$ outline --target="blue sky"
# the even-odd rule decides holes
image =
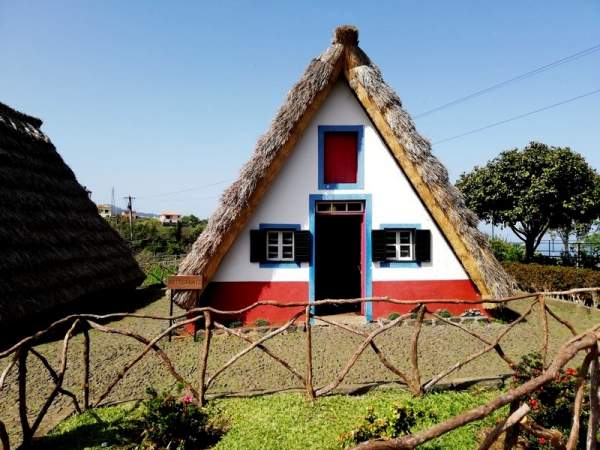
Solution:
[[[477,90],[600,43],[600,1],[486,1],[304,2],[252,2],[32,1],[0,0],[0,101],[45,120],[43,128],[82,183],[92,189],[95,202],[108,202],[114,185],[118,204],[124,206],[123,196],[130,193],[138,197],[133,206],[142,211],[174,210],[208,216],[227,180],[234,178],[271,120],[290,87],[297,81],[308,62],[330,44],[333,27],[346,22],[359,26],[361,46],[382,70],[388,83],[397,91],[409,112],[414,115]],[[571,148],[583,154],[594,167],[600,168],[600,93],[508,124],[434,146],[434,153],[446,164],[453,180],[462,172],[491,159],[504,149],[524,146],[530,139]],[[600,88],[600,51],[586,57],[445,110],[415,120],[419,131],[433,142]],[[205,189],[186,190],[213,184]],[[179,194],[161,195],[182,190]]]

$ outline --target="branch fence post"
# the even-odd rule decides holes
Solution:
[[[547,363],[548,347],[549,337],[548,318],[546,308],[545,299],[544,295],[541,294],[537,296],[538,306],[539,313],[543,328],[543,334],[542,347],[541,351],[543,360],[543,365],[544,371],[547,367]]]
[[[311,401],[315,399],[315,392],[313,384],[313,376],[312,353],[312,336],[311,313],[311,306],[307,305],[305,310],[306,324],[306,359],[307,357],[306,365],[306,389],[308,397]]]
[[[198,401],[201,406],[205,406],[205,388],[206,386],[205,381],[210,347],[210,343],[212,335],[212,319],[210,311],[206,310],[204,313],[204,337],[200,359],[199,378],[199,390],[198,388],[199,396]]]
[[[19,413],[22,431],[22,448],[26,449],[30,447],[32,439],[31,427],[28,418],[26,383],[27,381],[27,360],[29,349],[26,345],[17,351],[19,351],[18,369],[18,389]]]
[[[515,448],[517,444],[520,431],[520,426],[518,422],[515,425],[509,428],[506,432],[503,449],[506,450],[511,450]],[[516,399],[511,402],[509,406],[509,417],[516,413],[520,406],[520,399]]]
[[[600,417],[600,401],[599,397],[600,393],[599,389],[600,385],[600,370],[598,356],[598,347],[597,345],[591,348],[592,358],[590,365],[590,389],[589,393],[590,409],[590,413],[588,421],[588,427],[586,441],[586,450],[596,450],[597,446],[597,436]]]
[[[418,343],[426,310],[425,305],[421,304],[418,309],[412,339],[411,348],[412,380],[413,386],[412,390],[413,395],[421,395],[423,392],[423,388],[421,384],[421,380],[418,362]]]
[[[84,412],[89,408],[90,390],[90,341],[88,329],[89,327],[88,322],[84,323],[82,328],[83,340],[83,407]]]

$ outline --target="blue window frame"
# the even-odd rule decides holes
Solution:
[[[259,263],[259,268],[296,268],[301,267],[301,263],[293,261],[275,261],[271,262],[265,262]],[[259,230],[267,230],[271,229],[276,230],[288,230],[299,231],[301,228],[300,224],[273,224],[270,223],[266,224],[259,224]]]
[[[320,125],[318,128],[318,189],[362,189],[364,186],[364,148],[363,141],[364,129],[363,125]],[[324,135],[328,132],[357,132],[357,174],[356,183],[325,183]]]
[[[395,267],[408,268],[414,268],[421,267],[421,262],[414,260],[408,260],[404,261],[380,261],[379,266],[383,268]],[[390,229],[401,230],[405,229],[408,230],[412,230],[421,229],[421,224],[409,223],[403,224],[381,224],[381,229]]]

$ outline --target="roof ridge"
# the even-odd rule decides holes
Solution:
[[[24,122],[38,129],[39,129],[44,122],[40,119],[23,113],[1,102],[0,103],[0,114],[7,116],[12,119]]]

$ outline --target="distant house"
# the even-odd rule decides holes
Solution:
[[[267,133],[259,139],[253,156],[244,166],[238,179],[225,191],[206,228],[179,267],[179,273],[201,275],[205,285],[198,302],[223,310],[240,310],[260,300],[287,302],[380,297],[408,300],[426,300],[431,311],[443,308],[459,315],[487,297],[511,294],[515,284],[494,257],[483,235],[477,228],[477,217],[465,207],[463,198],[449,180],[447,171],[432,154],[429,142],[416,132],[415,126],[395,92],[385,83],[379,69],[358,46],[358,30],[348,25],[335,30],[333,45],[311,61],[301,80],[292,88]],[[315,314],[353,313],[361,315],[368,321],[387,316],[392,312],[407,312],[415,306],[367,301],[362,304],[321,305],[315,308]],[[303,308],[262,306],[243,313],[245,323],[264,318],[272,323],[285,321]],[[186,309],[197,305],[194,294],[178,293],[175,301]],[[457,299],[474,301],[473,305],[453,303]]]
[[[2,258],[0,258],[0,334],[17,323],[46,317],[49,310],[73,311],[81,305],[92,308],[106,304],[116,293],[132,291],[143,280],[144,276],[126,243],[110,225],[99,216],[97,207],[90,199],[87,192],[78,182],[73,172],[65,163],[48,137],[40,129],[42,120],[21,113],[0,102],[0,242]]]
[[[104,218],[108,218],[112,217],[112,209],[111,205],[105,204],[98,204],[97,207],[99,215]]]
[[[162,224],[165,225],[173,225],[177,224],[181,217],[181,214],[175,212],[167,211],[168,212],[163,212],[159,215],[159,219]]]

